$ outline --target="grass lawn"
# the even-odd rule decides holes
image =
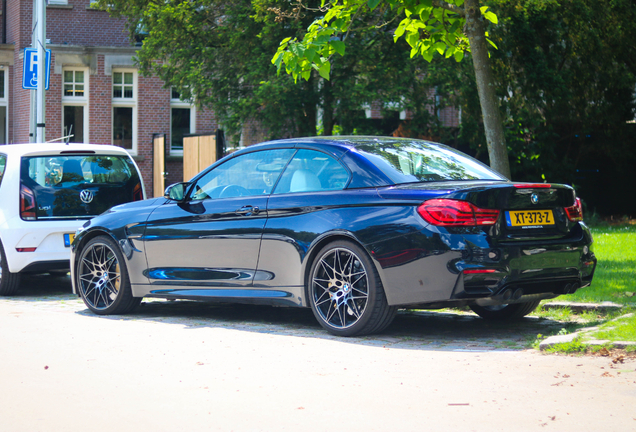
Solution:
[[[593,248],[598,262],[591,286],[581,289],[574,294],[559,297],[551,301],[591,302],[598,303],[608,301],[621,304],[625,306],[619,315],[636,312],[636,225],[625,224],[616,226],[604,225],[591,227],[594,239]],[[598,339],[617,341],[636,341],[636,315],[616,321],[609,321],[616,318],[616,314],[609,315],[600,321],[607,321],[599,324],[599,315],[591,314],[576,317],[568,311],[562,311],[564,321],[579,321],[574,328],[581,327],[581,321],[595,325],[602,324],[599,332],[588,334]],[[547,318],[558,319],[559,311],[545,311],[536,313]],[[559,351],[564,352],[572,352],[567,346],[563,346]]]
[[[636,305],[636,225],[623,225],[618,226],[592,227],[593,239],[593,250],[598,260],[597,266],[591,286],[581,289],[574,294],[559,297],[560,300],[580,302],[597,302],[610,301],[626,305]]]

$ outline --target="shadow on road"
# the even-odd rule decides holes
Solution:
[[[531,317],[509,322],[489,321],[480,318],[470,312],[456,310],[428,311],[401,310],[392,325],[381,334],[355,338],[340,338],[331,335],[321,328],[309,308],[292,308],[179,300],[145,299],[133,314],[121,316],[98,316],[89,311],[77,296],[72,295],[69,277],[38,276],[25,276],[18,296],[5,299],[17,303],[32,303],[50,310],[73,311],[81,316],[98,319],[141,320],[182,326],[186,328],[222,328],[245,331],[290,336],[319,338],[375,346],[408,349],[434,349],[478,351],[527,349],[539,334],[548,334],[559,330],[564,324],[554,320]]]

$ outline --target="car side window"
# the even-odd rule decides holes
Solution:
[[[335,159],[329,155],[318,151],[303,149],[297,152],[285,170],[278,184],[274,193],[276,194],[341,190],[345,188],[349,180],[350,175],[346,169]]]
[[[191,191],[190,200],[229,198],[243,196],[254,196],[270,194],[286,164],[294,153],[295,149],[276,149],[255,152],[244,154],[231,159],[221,165],[214,168],[198,179]]]

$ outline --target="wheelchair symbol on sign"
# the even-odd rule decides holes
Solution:
[[[38,61],[37,50],[34,48],[25,48],[24,51],[23,73],[22,86],[24,89],[37,90],[38,82],[38,66],[41,66]],[[46,51],[44,73],[45,77],[43,79],[45,86],[45,90],[48,90],[50,74],[51,52],[48,48]]]

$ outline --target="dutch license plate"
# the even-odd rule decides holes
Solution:
[[[70,246],[74,240],[75,234],[71,233],[66,233],[68,234],[64,234],[64,243],[65,247],[70,247]]]
[[[510,211],[506,212],[507,225],[514,227],[524,227],[537,226],[554,225],[554,218],[552,210],[534,210],[530,211]]]

